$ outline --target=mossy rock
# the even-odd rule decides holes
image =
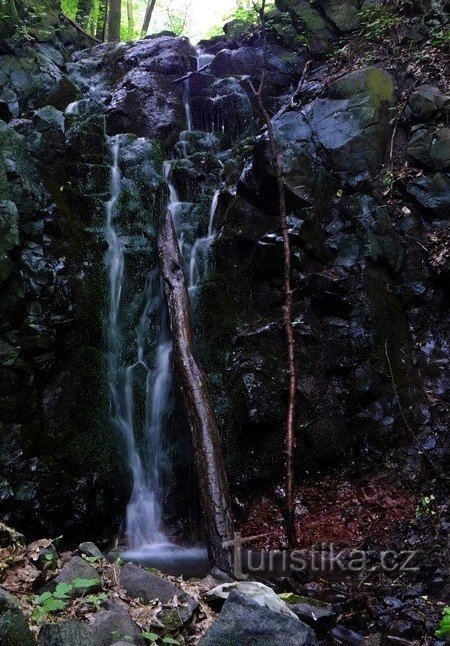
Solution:
[[[4,646],[34,646],[36,642],[29,628],[23,612],[17,599],[11,594],[0,588],[0,643]]]

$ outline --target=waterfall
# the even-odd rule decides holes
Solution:
[[[162,473],[165,460],[164,431],[165,416],[170,404],[173,379],[171,359],[172,345],[168,316],[159,269],[150,269],[146,282],[142,308],[131,345],[126,317],[127,267],[127,237],[121,233],[119,218],[122,181],[120,166],[120,135],[108,139],[111,154],[110,195],[105,207],[106,220],[104,234],[108,246],[105,259],[109,285],[108,340],[108,374],[112,422],[125,438],[128,463],[133,479],[132,493],[126,510],[126,556],[167,568],[168,563],[204,560],[206,555],[205,549],[180,547],[172,544],[164,529],[163,518],[163,482]],[[189,211],[196,205],[181,201],[172,180],[172,160],[166,160],[163,167],[167,182],[169,197],[167,205],[178,233],[181,251],[186,264],[186,275],[193,304],[199,286],[206,277],[210,248],[214,238],[214,224],[219,195],[219,189],[213,195],[205,234],[193,237],[191,230],[186,236],[184,229],[190,230]],[[184,101],[187,130],[192,130],[189,79],[184,84]],[[144,416],[139,415],[138,393],[145,392]],[[155,339],[155,348],[151,354],[148,349],[149,338]]]
[[[135,345],[136,351],[135,362],[124,366],[121,359],[124,355],[123,313],[122,292],[124,284],[126,240],[116,229],[115,222],[120,202],[121,188],[121,176],[119,164],[120,150],[119,137],[109,139],[112,159],[110,186],[110,198],[106,205],[105,238],[108,244],[105,261],[109,282],[108,344],[108,371],[112,421],[121,432],[126,441],[128,462],[133,478],[133,488],[126,515],[126,525],[127,541],[130,548],[135,549],[147,544],[168,543],[162,528],[160,465],[162,450],[162,436],[163,414],[167,405],[171,383],[170,355],[171,345],[169,328],[159,273],[155,270],[148,275],[145,297],[146,302],[136,332]],[[144,374],[146,397],[143,446],[138,446],[137,438],[140,434],[135,413],[135,380],[138,369]],[[157,302],[157,348],[154,368],[149,364],[145,352],[145,346],[149,333],[149,306],[154,307]]]

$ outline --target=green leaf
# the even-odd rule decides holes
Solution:
[[[149,641],[154,642],[158,640],[160,636],[155,633],[147,632],[143,632],[142,635],[143,638]]]
[[[177,640],[170,637],[164,637],[162,640],[163,643],[177,646],[180,646],[180,642]]]
[[[43,610],[44,610],[49,613],[61,610],[66,607],[67,603],[67,602],[61,599],[54,598],[50,598],[45,601],[42,605]]]
[[[45,602],[45,601],[53,596],[51,592],[48,591],[43,593],[42,594],[35,597],[35,603],[37,604],[41,604]]]
[[[62,582],[57,585],[57,586],[52,596],[58,599],[63,599],[67,598],[72,591],[74,586],[71,584],[63,582]]]
[[[442,620],[441,618],[439,629],[435,633],[436,637],[443,639],[450,634],[450,607],[448,606],[444,608],[443,613]]]
[[[292,603],[292,604],[296,603],[300,603],[302,601],[302,597],[291,592],[285,592],[287,593],[278,594],[279,598],[288,603]]]

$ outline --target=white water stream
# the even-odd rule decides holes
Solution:
[[[106,220],[104,233],[108,248],[105,259],[109,282],[108,345],[108,371],[112,421],[120,430],[126,442],[128,462],[132,474],[133,488],[126,514],[126,557],[165,567],[173,563],[175,568],[185,561],[205,560],[206,554],[204,548],[183,548],[172,544],[163,527],[163,511],[162,462],[165,458],[164,443],[164,417],[170,401],[173,380],[171,360],[172,345],[166,305],[159,270],[152,270],[147,277],[144,304],[135,338],[136,354],[132,363],[124,365],[125,346],[123,289],[125,284],[127,238],[120,235],[116,220],[120,213],[121,181],[119,136],[109,139],[111,153],[110,200],[105,204]],[[217,189],[212,200],[207,234],[189,243],[184,241],[180,233],[180,247],[186,260],[186,274],[193,303],[199,285],[206,275],[210,248],[214,238],[214,220],[219,194]],[[178,231],[187,205],[180,200],[171,179],[171,161],[163,165],[170,193],[168,207]],[[137,421],[136,383],[145,380],[145,418],[141,426]],[[189,80],[185,87],[186,128],[192,129],[192,119],[189,98]],[[156,336],[156,348],[152,362],[147,358],[145,349],[151,335]],[[198,67],[202,67],[205,56],[199,55]],[[150,318],[150,310],[157,312],[156,320]]]

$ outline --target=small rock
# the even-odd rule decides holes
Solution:
[[[31,646],[37,643],[29,628],[25,617],[18,601],[13,595],[0,588],[0,642],[1,646]]]
[[[90,542],[83,542],[78,546],[78,550],[81,555],[85,555],[89,557],[102,559],[104,556],[100,550],[94,543]]]
[[[93,636],[88,626],[79,620],[69,620],[57,623],[48,623],[43,626],[39,635],[39,644],[42,646],[99,646],[99,642]]]
[[[343,626],[336,626],[332,631],[333,638],[339,643],[345,644],[347,646],[360,646],[364,644],[365,640],[364,636],[354,631]]]
[[[325,630],[331,627],[336,615],[331,605],[305,597],[304,599],[289,606],[292,611],[297,617],[308,625],[315,629]]]

